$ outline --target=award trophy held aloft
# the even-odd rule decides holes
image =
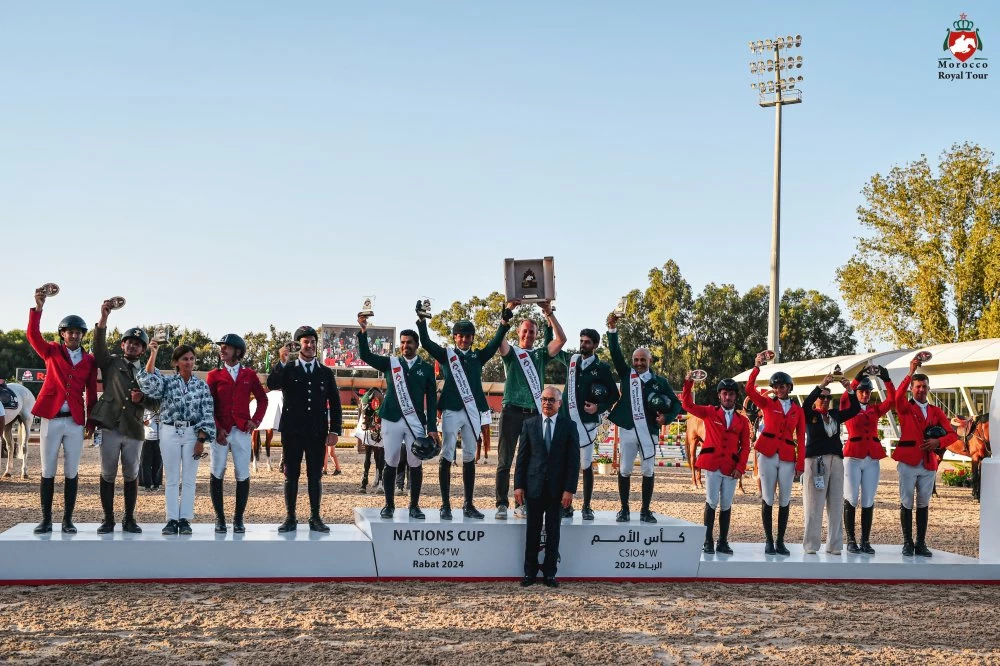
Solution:
[[[505,293],[508,301],[518,301],[525,303],[548,301],[553,301],[556,297],[554,282],[554,261],[552,256],[539,259],[518,260],[508,257],[504,261]]]
[[[44,283],[38,290],[44,294],[46,298],[51,297],[58,295],[60,289],[58,285],[54,283]]]
[[[420,318],[429,319],[432,317],[431,308],[431,300],[425,296],[422,300],[417,302],[416,312]]]
[[[109,306],[111,310],[117,310],[121,309],[125,306],[126,302],[125,298],[121,296],[115,296],[108,299]]]
[[[374,312],[372,308],[372,303],[375,296],[369,296],[364,299],[362,310],[358,312],[358,318],[370,318],[374,316]]]

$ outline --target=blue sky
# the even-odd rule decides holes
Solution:
[[[967,140],[1000,149],[996,116],[1000,93],[1000,10],[990,2],[867,3],[843,2],[800,8],[800,3],[534,2],[434,2],[3,3],[0,7],[0,224],[7,264],[0,329],[23,328],[36,285],[55,280],[64,290],[47,308],[43,328],[52,329],[63,314],[75,312],[95,322],[101,299],[119,293],[130,301],[111,324],[171,322],[221,333],[353,321],[364,295],[376,294],[377,325],[407,326],[417,297],[430,296],[437,307],[502,288],[502,258],[555,256],[559,313],[572,341],[582,326],[599,326],[622,293],[647,284],[647,270],[674,258],[696,292],[709,282],[733,283],[742,290],[768,281],[774,113],[757,106],[748,69],[750,39],[802,33],[804,103],[784,113],[782,287],[815,288],[835,296],[834,270],[854,252],[860,190],[871,175]],[[987,81],[939,82],[936,68],[945,32],[963,11],[977,24],[994,70]]]

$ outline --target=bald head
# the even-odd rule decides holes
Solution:
[[[645,347],[639,347],[632,353],[632,364],[634,369],[641,374],[649,370],[652,355],[649,349]]]

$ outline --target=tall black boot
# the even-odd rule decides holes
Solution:
[[[650,509],[650,505],[654,488],[655,476],[642,476],[641,492],[642,504],[640,512],[640,521],[647,523],[656,523],[657,521]]]
[[[122,528],[124,532],[139,534],[142,530],[137,523],[135,519],[135,510],[138,494],[138,478],[131,481],[125,481],[123,485],[125,512],[122,523]]]
[[[901,505],[900,508],[900,521],[902,530],[903,540],[902,554],[905,556],[910,556],[914,555],[914,547],[912,531],[913,531],[913,513],[912,509],[908,509]]]
[[[780,555],[790,555],[789,551],[785,546],[784,541],[784,537],[787,526],[790,510],[790,505],[779,506],[778,513],[777,537],[775,545],[775,552]]]
[[[63,533],[72,534],[77,534],[77,529],[72,521],[78,490],[78,477],[64,478],[64,514],[61,527]]]
[[[728,543],[728,534],[730,526],[731,516],[731,509],[727,510],[723,510],[719,512],[719,538],[716,547],[716,551],[723,554],[732,555],[733,551]]]
[[[713,532],[714,528],[716,511],[706,501],[703,513],[703,522],[705,526],[705,540],[703,546],[703,552],[707,554],[715,554]]]
[[[764,533],[766,542],[765,545],[765,554],[775,554],[773,535],[773,507],[762,500],[761,507],[761,514]]]
[[[861,541],[860,548],[863,553],[871,555],[876,553],[870,543],[870,536],[873,520],[874,506],[871,507],[862,507],[861,512]]]
[[[476,461],[463,462],[463,487],[464,493],[463,516],[467,518],[477,519],[479,520],[484,519],[484,515],[476,509],[473,502],[476,476]]]
[[[422,466],[409,467],[410,479],[410,493],[409,516],[415,519],[424,519],[425,515],[419,507],[419,499],[422,483],[422,477],[423,473]]]
[[[616,516],[616,522],[630,522],[629,502],[630,490],[630,477],[625,477],[619,473],[618,478],[618,487],[621,505],[621,509]]]
[[[381,518],[386,519],[392,519],[395,508],[395,478],[397,470],[394,466],[386,465],[383,472],[383,480],[385,500],[385,505],[380,514]]]
[[[40,501],[42,513],[42,520],[33,530],[34,534],[43,534],[52,532],[52,508],[54,492],[54,478],[48,478],[42,477],[40,487]]]
[[[103,513],[103,519],[97,530],[97,534],[103,534],[112,533],[115,527],[114,508],[115,483],[112,481],[108,481],[101,477],[99,489],[101,502]]]
[[[925,538],[928,524],[929,512],[929,507],[920,508],[916,507],[916,541],[914,551],[916,555],[924,557],[931,557],[932,553],[926,544]]]
[[[223,480],[210,474],[210,495],[215,515],[215,533],[224,535],[227,531],[227,527],[224,514],[223,491]]]
[[[594,472],[592,466],[583,470],[582,474],[583,484],[583,506],[581,512],[581,516],[582,520],[594,520],[594,513],[591,507],[591,501],[593,492],[594,480]]]
[[[298,491],[298,476],[294,480],[290,479],[286,476],[283,489],[284,491],[284,498],[286,509],[286,517],[284,521],[278,528],[278,533],[285,533],[297,530],[297,516],[296,511]]]
[[[233,521],[234,533],[245,534],[244,515],[249,496],[250,482],[250,478],[236,482],[235,511]]]
[[[857,554],[861,552],[856,541],[856,532],[855,525],[856,509],[846,498],[844,501],[844,526],[847,539],[847,551],[852,554]]]
[[[440,518],[443,520],[452,520],[452,515],[450,503],[451,462],[441,457],[439,464],[439,481],[442,500],[442,504],[440,510]]]

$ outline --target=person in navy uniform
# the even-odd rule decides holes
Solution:
[[[297,530],[296,504],[302,460],[305,456],[310,508],[309,526],[312,531],[330,532],[320,517],[321,483],[322,469],[328,445],[336,445],[342,429],[342,408],[339,394],[332,370],[316,359],[318,334],[311,326],[301,326],[294,332],[294,338],[301,346],[298,359],[289,363],[290,350],[283,346],[279,353],[279,364],[274,367],[267,380],[268,389],[282,391],[281,431],[285,479],[284,489],[286,518],[277,530],[282,533]]]

